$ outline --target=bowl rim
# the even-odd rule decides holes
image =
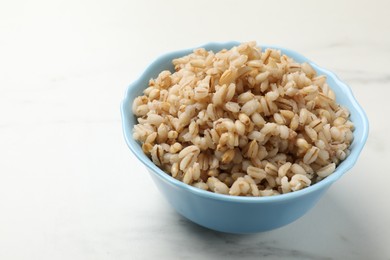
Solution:
[[[334,173],[319,182],[303,189],[285,194],[281,194],[273,196],[255,197],[225,195],[203,190],[189,185],[174,178],[166,173],[157,166],[143,153],[138,153],[134,146],[140,144],[132,138],[132,125],[128,122],[126,112],[126,107],[134,101],[130,100],[130,94],[150,72],[156,65],[159,61],[168,59],[172,60],[172,57],[179,57],[191,53],[194,49],[203,48],[207,50],[212,49],[229,49],[240,44],[240,42],[234,41],[228,42],[212,42],[193,48],[169,52],[160,56],[151,63],[136,80],[128,86],[120,106],[122,127],[125,140],[127,145],[132,152],[147,168],[151,172],[167,182],[179,188],[187,191],[199,196],[211,199],[233,202],[258,203],[280,202],[307,195],[313,192],[321,190],[331,185],[353,167],[357,160],[368,138],[369,124],[366,114],[354,96],[350,87],[339,79],[334,73],[318,65],[296,51],[275,45],[256,44],[263,49],[271,48],[276,49],[289,56],[293,55],[295,60],[299,59],[308,63],[314,68],[322,74],[326,74],[327,78],[332,78],[335,82],[348,98],[351,104],[357,112],[362,122],[362,134],[358,141],[355,135],[354,140],[355,146],[351,153],[336,169]]]

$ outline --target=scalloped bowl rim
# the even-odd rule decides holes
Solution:
[[[334,173],[317,183],[303,189],[289,193],[272,196],[260,197],[248,197],[225,195],[203,190],[186,184],[173,178],[158,167],[142,152],[140,153],[136,146],[140,147],[139,143],[134,140],[132,136],[132,129],[133,125],[128,121],[128,110],[125,106],[131,106],[133,100],[130,100],[131,93],[154,68],[160,61],[168,59],[171,60],[175,57],[180,57],[190,53],[195,49],[200,48],[205,48],[206,50],[215,49],[228,49],[241,43],[233,41],[231,41],[233,42],[217,43],[213,42],[194,48],[170,52],[163,55],[153,61],[141,75],[138,79],[128,86],[125,96],[121,104],[121,112],[123,133],[128,146],[135,156],[150,170],[161,178],[179,188],[203,197],[218,200],[246,203],[265,203],[278,202],[292,199],[303,196],[315,191],[331,185],[353,167],[357,160],[366,142],[368,136],[369,126],[368,120],[364,111],[355,98],[349,86],[344,83],[332,72],[319,66],[304,56],[292,50],[286,48],[273,45],[259,45],[262,49],[271,48],[281,50],[282,53],[294,58],[297,62],[308,62],[316,71],[326,75],[328,79],[332,78],[346,97],[347,96],[350,103],[348,107],[351,111],[351,106],[357,111],[359,116],[363,123],[358,126],[362,128],[362,134],[358,137],[354,135],[354,139],[353,143],[355,146],[351,151],[350,155],[337,167]],[[332,90],[335,87],[331,86]]]

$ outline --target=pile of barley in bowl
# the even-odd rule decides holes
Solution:
[[[139,122],[134,127],[133,137],[142,143],[142,148],[155,164],[172,177],[185,183],[212,192],[241,196],[266,196],[287,193],[305,188],[325,178],[334,172],[336,167],[350,152],[349,147],[353,138],[353,124],[349,119],[349,111],[336,103],[334,93],[326,82],[326,77],[318,74],[308,63],[298,63],[278,50],[272,49],[261,50],[254,42],[244,43],[229,50],[222,50],[216,53],[201,48],[188,55],[172,60],[176,72],[162,71],[156,79],[151,79],[143,95],[136,98],[133,103],[133,111]]]

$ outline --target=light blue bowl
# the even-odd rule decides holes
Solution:
[[[339,165],[334,173],[320,182],[302,190],[286,194],[269,197],[243,197],[223,195],[206,191],[190,186],[171,177],[156,166],[143,152],[139,143],[132,138],[132,130],[137,121],[131,110],[133,99],[141,94],[148,85],[149,79],[154,78],[163,70],[174,71],[171,60],[191,53],[193,49],[172,52],[160,57],[150,65],[137,81],[131,84],[128,88],[121,106],[123,130],[126,142],[130,149],[135,155],[147,168],[158,188],[172,206],[183,216],[200,225],[214,230],[231,233],[253,233],[271,230],[289,224],[302,216],[315,205],[328,188],[349,170],[353,167],[356,162],[368,136],[368,120],[363,110],[354,97],[350,88],[336,77],[333,73],[318,66],[303,56],[291,50],[274,46],[261,45],[262,49],[269,48],[279,49],[285,54],[293,58],[298,62],[308,62],[320,74],[326,75],[330,85],[336,94],[338,103],[347,107],[351,113],[351,119],[355,125],[354,140],[351,146],[351,154]],[[219,51],[224,48],[228,49],[239,44],[238,42],[229,42],[227,43],[211,43],[201,46],[207,50]]]

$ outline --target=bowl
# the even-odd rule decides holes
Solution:
[[[131,108],[133,100],[148,86],[149,79],[157,77],[162,70],[174,71],[172,60],[191,53],[193,49],[184,50],[172,52],[162,56],[153,62],[138,79],[129,86],[121,106],[121,111],[124,137],[129,148],[140,161],[145,165],[156,185],[163,195],[178,213],[193,222],[210,229],[230,233],[253,233],[266,231],[278,228],[288,224],[301,217],[313,207],[329,188],[336,181],[354,166],[365,144],[368,134],[368,120],[365,113],[354,97],[350,88],[336,77],[334,73],[320,67],[295,51],[275,46],[260,45],[263,49],[268,48],[278,49],[298,62],[307,62],[320,74],[326,75],[328,83],[336,94],[338,103],[348,108],[351,114],[350,119],[355,124],[354,139],[350,147],[351,153],[336,169],[334,173],[317,183],[304,189],[290,193],[267,197],[245,197],[224,195],[206,191],[193,187],[175,179],[156,166],[143,152],[139,143],[132,138],[132,128],[137,122]],[[199,47],[217,52],[223,49],[229,49],[240,44],[237,42],[229,42],[225,43],[210,43]]]

